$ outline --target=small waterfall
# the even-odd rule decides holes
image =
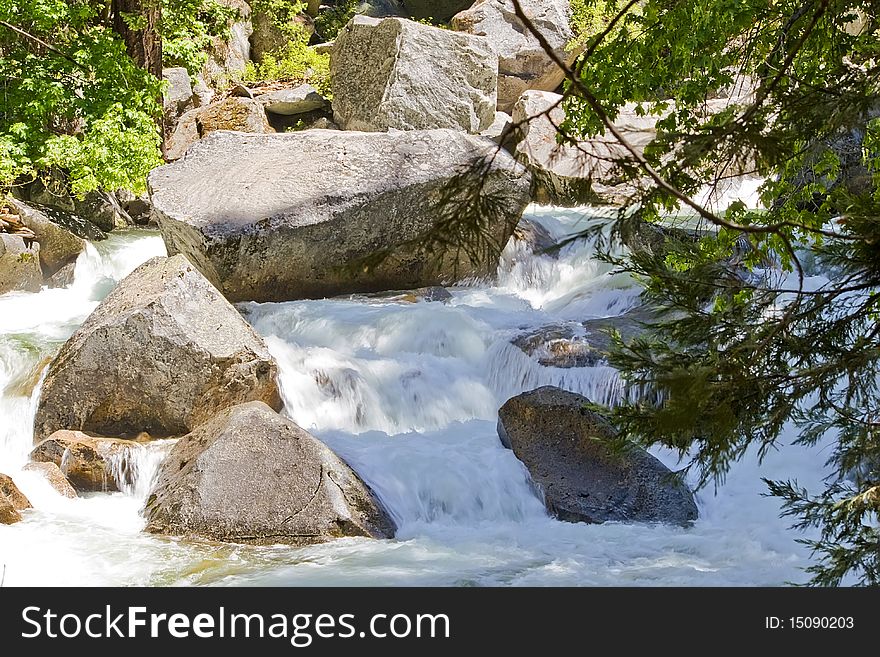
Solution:
[[[602,365],[591,367],[563,368],[544,366],[507,340],[500,340],[491,346],[485,357],[487,382],[497,397],[502,402],[520,393],[544,386],[556,386],[582,395],[595,403],[612,407],[618,405],[625,399],[639,398],[638,392],[628,387],[614,368]]]
[[[103,455],[108,465],[110,473],[122,492],[128,495],[142,500],[146,499],[158,473],[158,469],[165,457],[177,440],[170,439],[153,441],[141,444],[135,443],[122,449],[115,449]]]
[[[320,437],[339,454],[364,478],[390,511],[401,531],[399,538],[423,531],[429,526],[464,527],[490,522],[517,522],[525,519],[547,517],[543,504],[533,488],[527,471],[510,450],[503,448],[497,436],[495,422],[475,420],[463,423],[454,423],[439,431],[390,436],[379,432],[362,433],[355,441],[341,432],[321,432]]]
[[[148,258],[165,253],[164,243],[157,234],[144,231],[122,231],[97,246],[87,242],[85,249],[77,258],[73,283],[67,288],[44,288],[38,293],[11,293],[0,296],[0,472],[11,473],[23,466],[33,445],[33,420],[42,380],[49,362],[60,347],[119,280]]]

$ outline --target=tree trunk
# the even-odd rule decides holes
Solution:
[[[112,0],[113,29],[124,39],[128,53],[137,65],[148,71],[158,78],[162,79],[162,43],[159,29],[161,18],[161,0]]]

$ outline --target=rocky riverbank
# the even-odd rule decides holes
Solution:
[[[148,198],[96,191],[82,199],[36,182],[7,203],[0,266],[0,292],[67,283],[86,242],[124,226],[152,223],[159,227],[170,257],[151,259],[126,277],[61,348],[45,372],[34,422],[33,466],[67,494],[119,491],[131,483],[119,464],[157,437],[178,440],[165,457],[145,509],[148,532],[259,544],[310,544],[344,536],[384,538],[394,535],[395,522],[367,484],[323,442],[285,417],[276,359],[231,302],[273,302],[450,285],[463,280],[491,280],[511,237],[538,253],[554,240],[520,219],[531,200],[576,203],[595,197],[594,184],[611,184],[599,166],[558,175],[558,168],[535,140],[554,141],[555,133],[528,120],[554,103],[563,74],[503,2],[480,1],[453,16],[448,30],[399,17],[354,17],[330,47],[331,96],[309,85],[207,89],[211,76],[192,77],[185,69],[165,70],[166,164],[150,174]],[[501,439],[527,466],[553,514],[568,521],[692,522],[697,509],[688,491],[663,483],[668,472],[647,454],[633,449],[623,464],[590,441],[611,436],[600,420],[579,411],[586,398],[569,397],[536,411],[529,400],[510,400],[501,410]],[[575,55],[568,2],[524,3],[536,23],[545,26],[556,55],[570,61]],[[537,367],[593,367],[602,362],[609,338],[599,330],[577,334],[584,354],[561,364],[536,355]],[[0,517],[12,523],[28,508],[9,480]],[[230,41],[223,67],[233,72],[248,55],[234,37],[255,27],[246,20]],[[532,355],[543,349],[522,338],[516,344]],[[653,125],[647,119],[640,128],[649,139]],[[569,394],[557,389],[538,393],[550,397]],[[573,482],[572,467],[582,473],[584,482]],[[584,447],[571,453],[572,440]]]

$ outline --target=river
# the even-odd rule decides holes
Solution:
[[[547,516],[522,464],[500,445],[495,428],[498,407],[512,395],[545,384],[557,385],[609,403],[623,394],[618,374],[608,367],[562,369],[543,367],[510,344],[511,336],[549,324],[622,314],[636,303],[639,287],[594,258],[591,244],[574,241],[556,257],[532,254],[511,241],[504,253],[495,282],[454,287],[448,302],[410,302],[399,297],[358,297],[238,306],[278,359],[286,414],[329,444],[371,485],[400,527],[394,540],[343,539],[309,548],[243,546],[157,537],[143,533],[140,510],[168,441],[159,442],[124,466],[136,474],[125,492],[88,494],[72,501],[57,494],[37,474],[20,471],[32,446],[32,423],[40,376],[51,356],[117,282],[149,257],[166,253],[158,233],[126,230],[88,248],[78,261],[74,283],[69,288],[0,295],[0,471],[13,477],[34,506],[19,524],[0,527],[0,565],[4,586],[77,585],[774,585],[804,581],[809,554],[779,514],[779,501],[765,497],[761,477],[795,479],[815,488],[824,476],[823,444],[810,448],[786,445],[769,453],[760,465],[754,452],[735,465],[723,485],[698,492],[700,518],[691,528],[618,524],[590,525],[559,522]],[[530,207],[526,214],[559,238],[584,227],[585,211]],[[682,467],[674,454],[655,449],[654,454],[672,468]]]

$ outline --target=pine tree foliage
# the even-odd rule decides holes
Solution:
[[[796,481],[768,482],[768,493],[782,499],[783,513],[796,517],[798,528],[819,527],[819,540],[809,541],[817,560],[809,570],[814,585],[880,584],[880,398],[878,394],[880,341],[880,5],[844,0],[713,0],[697,3],[674,0],[646,0],[623,5],[585,45],[585,52],[569,73],[560,140],[575,142],[613,130],[613,120],[624,106],[658,117],[656,137],[643,153],[633,147],[615,161],[618,174],[638,184],[613,223],[613,235],[631,246],[625,257],[604,256],[644,282],[644,299],[667,317],[644,336],[624,344],[619,338],[612,361],[634,385],[647,386],[661,395],[613,409],[615,420],[632,437],[679,450],[703,483],[722,481],[732,464],[756,447],[760,457],[776,447],[795,425],[799,443],[813,445],[833,435],[832,451],[823,453],[833,474],[822,491],[806,491]],[[738,201],[722,212],[714,210],[712,196],[743,172],[764,178],[758,210]]]

